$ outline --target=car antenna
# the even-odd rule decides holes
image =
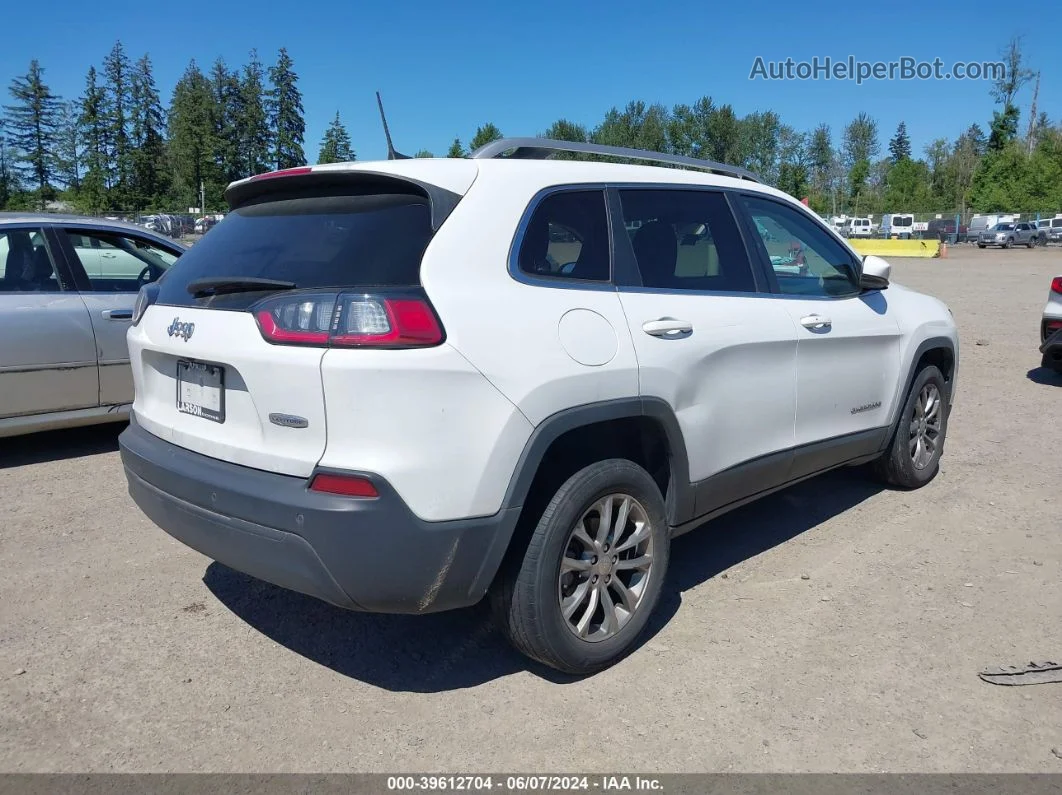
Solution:
[[[409,156],[400,153],[395,150],[393,146],[379,91],[377,91],[376,96],[387,144],[389,160],[402,159],[410,159]]]

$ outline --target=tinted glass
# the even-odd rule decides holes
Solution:
[[[9,230],[0,232],[0,292],[55,292],[61,289],[42,232],[38,230]]]
[[[242,309],[263,296],[258,292],[194,299],[186,289],[191,281],[207,278],[233,278],[250,277],[292,282],[299,288],[335,287],[418,286],[420,262],[432,235],[429,203],[424,197],[402,194],[374,194],[294,198],[258,203],[232,211],[185,254],[160,283],[159,303],[173,305],[209,305],[219,308]]]
[[[706,291],[754,292],[756,288],[749,260],[736,223],[724,195],[716,192],[703,191],[648,189],[620,190],[624,219],[644,287]]]
[[[137,292],[143,285],[158,279],[176,262],[179,256],[177,252],[163,248],[156,243],[134,236],[83,230],[65,230],[65,234],[79,263],[85,271],[91,291],[96,292]]]
[[[852,255],[829,232],[803,213],[776,202],[745,196],[742,200],[756,223],[764,246],[772,264],[781,292],[796,295],[829,296],[847,295],[858,292],[858,276]]]
[[[552,194],[541,201],[528,223],[521,241],[518,259],[520,271],[534,275],[579,280],[606,281],[610,280],[610,251],[608,227],[603,190],[569,191]]]

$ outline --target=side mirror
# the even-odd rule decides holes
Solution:
[[[863,268],[859,287],[863,290],[883,290],[888,288],[891,271],[891,265],[883,258],[872,255],[866,255],[863,260]]]

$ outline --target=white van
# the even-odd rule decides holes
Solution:
[[[846,237],[871,237],[873,229],[871,219],[867,217],[855,218],[850,218],[844,227],[842,233]]]
[[[966,241],[976,241],[979,235],[985,231],[1000,223],[1012,223],[1016,221],[1019,216],[1012,214],[975,214],[972,218],[967,231]]]
[[[914,225],[914,216],[910,213],[891,213],[883,215],[881,225],[881,237],[888,238],[911,239]]]

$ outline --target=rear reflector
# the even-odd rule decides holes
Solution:
[[[335,494],[345,496],[367,498],[374,498],[379,496],[377,490],[371,481],[363,477],[357,476],[319,473],[315,475],[310,485],[310,490],[317,492]]]
[[[1062,276],[1052,278],[1051,286],[1051,290],[1056,293],[1062,294]]]

